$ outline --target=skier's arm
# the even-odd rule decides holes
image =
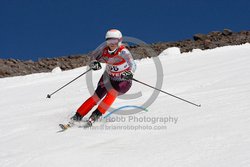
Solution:
[[[92,52],[89,54],[91,62],[92,61],[94,61],[95,60],[99,62],[105,63],[105,62],[102,58],[103,48],[104,50],[105,44],[103,47],[102,45],[100,46]]]
[[[128,49],[123,49],[120,54],[120,56],[121,56],[125,59],[129,66],[131,71],[134,73],[136,69],[136,64],[134,60],[132,55]]]
[[[96,49],[87,55],[90,57],[90,61],[89,66],[92,70],[98,70],[102,68],[100,62],[104,62],[102,58],[102,54],[103,50],[104,47],[102,45],[100,46]]]

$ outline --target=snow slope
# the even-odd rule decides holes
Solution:
[[[67,122],[81,103],[88,98],[90,94],[87,89],[85,76],[81,78],[55,95],[50,99],[45,98],[47,94],[52,92],[86,70],[85,67],[63,72],[57,69],[50,73],[44,73],[18,77],[0,79],[0,167],[60,167],[67,166],[71,167],[86,166],[137,166],[206,167],[250,166],[250,70],[250,43],[239,46],[230,46],[203,51],[199,50],[182,54],[175,48],[168,49],[161,54],[160,59],[163,66],[164,79],[162,89],[186,99],[202,105],[201,109],[164,94],[160,94],[156,101],[148,108],[148,112],[141,112],[135,115],[119,116],[114,114],[109,118],[115,118],[115,122],[97,122],[96,127],[105,127],[106,129],[95,129],[85,130],[77,128],[73,128],[63,133],[57,133],[59,123]],[[157,78],[153,61],[149,59],[137,60],[138,68],[134,77],[154,86]],[[142,98],[128,100],[118,99],[113,106],[135,105],[140,106],[152,93],[152,89],[134,82],[131,93],[142,91]],[[114,128],[126,126],[134,127],[150,127],[154,129],[120,130]],[[95,85],[103,71],[94,72],[93,81]],[[159,122],[160,118],[164,118],[165,122]],[[119,121],[118,118],[124,118],[126,121]],[[128,120],[134,118],[143,121]],[[152,119],[159,119],[155,124]]]

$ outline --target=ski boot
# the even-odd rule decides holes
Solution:
[[[77,113],[72,117],[71,117],[69,122],[66,124],[59,124],[59,125],[61,129],[60,131],[57,132],[62,132],[66,130],[71,127],[75,126],[75,125],[79,124],[83,117],[83,115],[82,117],[79,113],[75,112]]]
[[[76,113],[73,117],[69,118],[73,121],[80,122],[82,120],[83,116],[81,116],[77,111]]]
[[[91,115],[88,120],[86,124],[85,128],[90,127],[91,127],[93,123],[97,121],[102,115],[102,114],[97,108]]]

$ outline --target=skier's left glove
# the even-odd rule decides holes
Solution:
[[[94,70],[100,70],[102,68],[100,62],[99,62],[95,60],[94,60],[90,62],[89,66],[92,70],[96,71]]]
[[[133,78],[133,73],[130,71],[124,71],[121,75],[122,79],[128,80],[132,80]]]

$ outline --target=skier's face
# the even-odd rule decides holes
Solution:
[[[106,40],[107,45],[111,51],[115,50],[118,46],[119,40],[120,39],[110,39]]]

